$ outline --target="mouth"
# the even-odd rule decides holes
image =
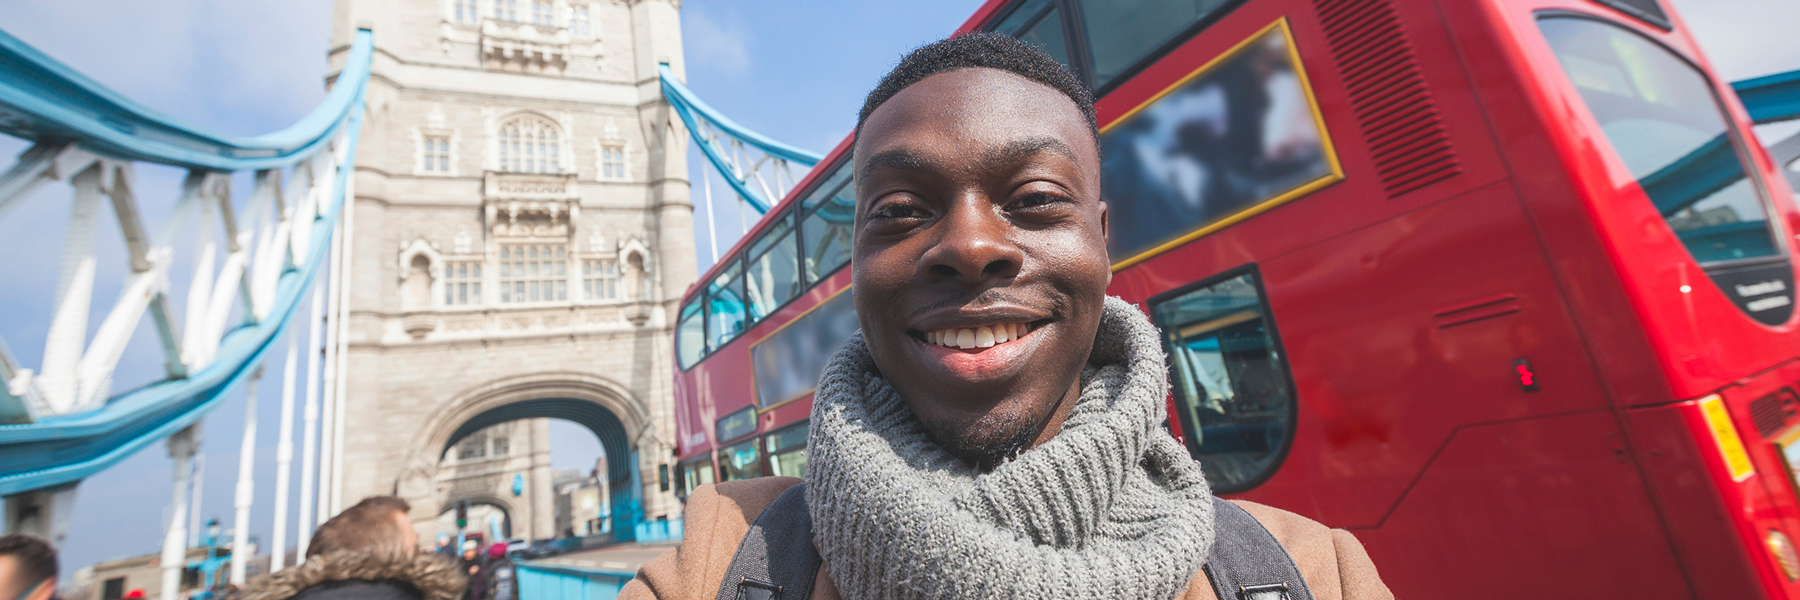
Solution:
[[[1041,341],[1040,329],[1051,325],[1051,318],[1035,321],[992,322],[964,327],[909,331],[907,335],[914,340],[914,356],[930,369],[967,383],[996,382],[1015,378],[1022,372]]]
[[[935,346],[975,352],[1021,340],[1043,323],[1035,322],[994,323],[971,327],[951,328],[912,333],[914,338]]]

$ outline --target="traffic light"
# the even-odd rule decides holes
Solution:
[[[456,528],[461,529],[466,528],[468,521],[468,514],[469,502],[465,500],[457,502],[456,509]]]

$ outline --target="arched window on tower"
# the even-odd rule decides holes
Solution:
[[[405,280],[406,295],[405,300],[405,306],[414,309],[432,306],[431,286],[433,282],[430,270],[430,259],[423,254],[416,254],[411,260],[409,266],[409,272]]]
[[[560,173],[560,148],[557,127],[547,119],[532,115],[526,115],[509,120],[502,124],[499,130],[499,169],[504,172],[529,173]]]

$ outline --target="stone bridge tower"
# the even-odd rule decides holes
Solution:
[[[696,278],[684,131],[660,93],[658,63],[684,74],[677,0],[336,0],[333,59],[340,67],[356,29],[373,30],[376,52],[355,176],[350,245],[343,506],[373,494],[397,494],[409,500],[426,540],[434,518],[462,499],[506,510],[515,536],[539,539],[556,535],[544,418],[565,418],[594,430],[606,452],[612,523],[628,536],[631,523],[679,517],[679,505],[662,478],[671,455],[672,326],[678,297]]]

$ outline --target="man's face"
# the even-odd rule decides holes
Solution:
[[[875,363],[939,444],[976,466],[985,467],[1053,436],[1077,396],[1079,370],[1090,353],[1111,275],[1105,247],[1105,205],[1099,200],[1100,176],[1095,140],[1075,104],[1056,90],[1003,70],[971,68],[937,74],[911,85],[877,108],[862,125],[854,154],[858,208],[853,246],[853,292],[861,327]]]
[[[394,513],[394,518],[401,529],[404,538],[403,551],[406,556],[412,556],[417,552],[419,545],[419,536],[410,519],[406,513],[396,510]]]

